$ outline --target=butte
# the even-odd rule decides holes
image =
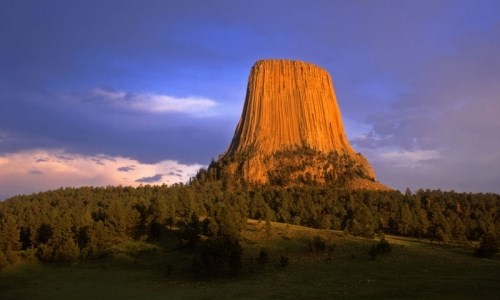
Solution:
[[[273,60],[258,60],[252,68],[249,77],[243,112],[228,150],[215,161],[211,163],[205,174],[197,174],[211,180],[224,180],[252,186],[267,184],[281,186],[310,185],[334,185],[351,189],[368,189],[385,190],[389,188],[376,181],[375,174],[369,163],[360,153],[356,153],[350,145],[345,133],[339,107],[336,98],[331,77],[325,69],[310,63],[291,60]]]

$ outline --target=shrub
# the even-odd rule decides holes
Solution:
[[[327,243],[322,237],[318,236],[316,236],[309,244],[310,251],[313,252],[324,252],[327,248]]]
[[[285,256],[281,255],[279,261],[279,266],[283,268],[289,265],[289,258]]]
[[[184,244],[188,245],[193,249],[198,243],[200,239],[200,235],[202,232],[202,224],[199,220],[199,218],[197,214],[193,213],[191,217],[191,221],[190,222],[185,224],[183,230],[179,233],[179,237],[182,244]]]
[[[259,255],[257,258],[257,262],[260,266],[264,266],[268,261],[268,252],[265,248],[261,248]]]
[[[492,234],[485,234],[482,238],[479,246],[475,250],[475,255],[479,257],[485,258],[492,257],[495,253],[499,252],[499,244],[496,236]]]
[[[372,260],[375,260],[378,255],[380,254],[384,254],[388,253],[392,251],[392,247],[389,243],[385,238],[384,238],[380,240],[378,244],[374,244],[371,246],[368,254]]]
[[[208,276],[229,275],[233,276],[238,274],[242,267],[241,259],[243,250],[238,240],[228,237],[221,236],[217,237],[212,237],[207,240],[202,251],[201,256],[202,270],[206,272]]]
[[[384,254],[387,253],[391,252],[392,248],[392,247],[389,243],[385,238],[382,238],[379,242],[376,247],[378,253]]]
[[[64,262],[69,263],[78,260],[80,254],[80,250],[75,242],[71,239],[67,239],[65,240],[51,240],[45,244],[40,244],[37,250],[37,256],[41,261],[52,262]]]

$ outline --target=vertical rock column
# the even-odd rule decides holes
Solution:
[[[341,183],[358,188],[382,189],[386,188],[375,182],[375,175],[367,160],[354,152],[346,137],[331,78],[327,71],[311,63],[289,60],[259,60],[253,67],[250,73],[243,112],[229,149],[218,162],[219,174],[229,174],[234,178],[255,184],[272,183],[287,185],[310,183]]]
[[[323,153],[328,153],[334,151],[354,154],[345,135],[340,112],[336,99],[331,79],[327,71],[313,64],[289,60],[260,60],[253,67],[250,74],[243,113],[228,151],[227,155],[239,153],[252,149],[260,154],[271,154],[279,150],[307,147]]]

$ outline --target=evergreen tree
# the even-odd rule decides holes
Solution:
[[[16,252],[20,249],[21,243],[19,242],[20,232],[16,222],[12,216],[7,216],[0,220],[0,270],[9,265],[15,264],[18,259]]]

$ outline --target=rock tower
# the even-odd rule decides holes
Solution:
[[[218,160],[210,165],[208,175],[213,177],[230,179],[251,184],[299,185],[304,184],[337,184],[352,188],[387,189],[376,181],[374,172],[365,158],[360,154],[354,152],[346,137],[331,78],[327,71],[313,64],[291,60],[259,60],[253,66],[249,77],[246,97],[242,115],[229,148]]]

